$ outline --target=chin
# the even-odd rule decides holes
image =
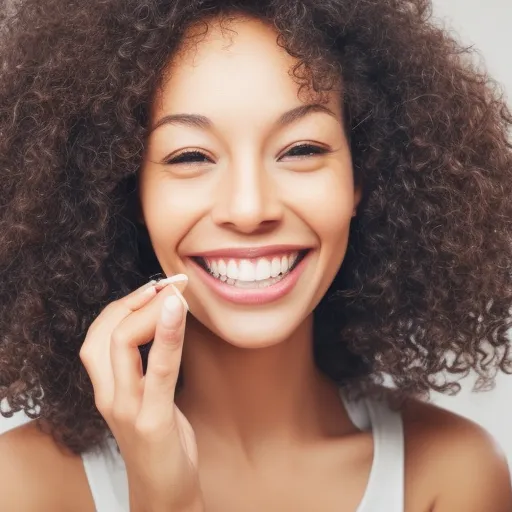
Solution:
[[[260,258],[266,264],[266,274],[261,276],[257,275],[259,269],[265,267],[258,262],[249,277],[261,278],[256,285],[249,280],[242,288],[237,286],[242,279],[239,275],[237,280],[219,273],[221,266],[215,259],[215,253],[208,258],[189,258],[186,272],[189,276],[190,282],[185,294],[195,319],[217,337],[232,346],[240,348],[266,348],[278,345],[295,337],[299,330],[311,327],[312,311],[330,284],[330,274],[338,271],[332,266],[331,272],[322,271],[322,276],[318,275],[318,251],[307,249],[285,253],[291,259],[264,257]],[[275,271],[276,277],[268,277],[270,259],[273,266],[276,260],[282,266]],[[240,274],[247,270],[249,260],[243,260],[240,266]],[[231,259],[228,271],[236,262]],[[267,250],[277,251],[273,248]]]
[[[294,318],[277,311],[270,311],[265,314],[255,314],[254,310],[243,313],[235,313],[220,321],[218,316],[202,321],[196,318],[200,322],[215,335],[226,343],[238,348],[251,349],[266,348],[280,344],[290,339],[297,331],[307,318],[307,315],[297,314]]]

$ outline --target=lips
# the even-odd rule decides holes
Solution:
[[[304,267],[302,263],[309,253],[310,249],[287,246],[270,246],[259,248],[218,250],[191,256],[194,266],[198,271],[202,280],[220,296],[232,302],[248,304],[263,303],[275,300],[289,292],[295,284],[299,276],[299,270]]]
[[[310,246],[300,245],[293,245],[281,244],[279,245],[275,245],[241,248],[243,247],[219,249],[197,252],[189,254],[190,257],[199,257],[207,259],[223,258],[244,259],[252,259],[270,255],[287,254],[297,250],[297,252],[310,249]]]

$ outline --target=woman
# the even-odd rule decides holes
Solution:
[[[1,397],[38,419],[0,437],[2,505],[4,511],[277,511],[504,512],[512,506],[510,479],[504,458],[486,433],[469,421],[416,400],[430,390],[452,391],[459,375],[476,369],[480,385],[490,384],[496,370],[511,370],[507,336],[511,298],[512,170],[506,132],[512,118],[486,76],[474,72],[457,43],[428,23],[429,5],[423,1],[162,1],[42,2],[21,1],[5,21],[0,114],[2,185]],[[387,377],[396,388],[397,404],[382,385]],[[142,284],[161,273],[169,279]]]

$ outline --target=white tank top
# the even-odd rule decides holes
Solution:
[[[374,445],[373,460],[367,485],[363,498],[355,512],[404,512],[404,440],[402,419],[399,412],[391,410],[385,402],[368,399],[357,401],[350,401],[340,392],[341,397],[352,422],[359,430],[372,430]],[[97,512],[129,512],[128,485],[124,463],[113,440],[111,438],[103,449],[81,454]]]

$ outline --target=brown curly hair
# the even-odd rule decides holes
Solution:
[[[347,128],[357,180],[363,184],[364,196],[351,228],[348,251],[339,274],[315,312],[315,357],[320,368],[338,383],[369,391],[371,384],[389,376],[400,391],[409,395],[454,389],[456,378],[474,368],[481,388],[492,383],[496,370],[512,371],[507,332],[511,324],[512,282],[512,154],[507,135],[512,119],[496,83],[470,62],[471,53],[431,22],[431,4],[426,0],[100,0],[94,2],[41,0],[0,1],[0,276],[0,399],[7,398],[11,409],[1,411],[5,416],[22,409],[31,416],[42,417],[55,439],[77,453],[98,444],[109,431],[94,404],[92,387],[78,355],[89,325],[107,303],[133,290],[161,270],[146,233],[136,221],[138,172],[143,158],[151,99],[168,61],[182,43],[185,30],[200,19],[244,13],[271,23],[279,34],[278,43],[299,61],[293,72],[299,82],[312,84],[316,91],[327,90],[341,71]]]

